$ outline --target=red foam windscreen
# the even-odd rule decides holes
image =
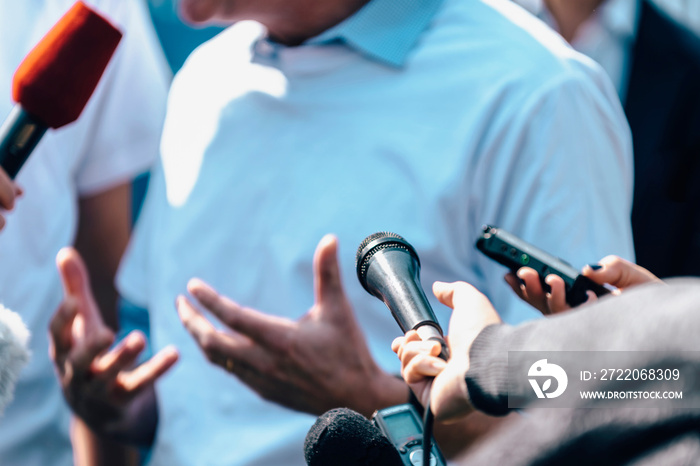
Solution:
[[[108,21],[79,0],[54,26],[28,54],[14,73],[12,94],[13,98],[27,112],[53,128],[58,128],[74,121],[78,118],[98,83],[122,36],[121,32]]]

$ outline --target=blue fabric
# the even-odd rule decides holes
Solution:
[[[411,51],[443,2],[443,0],[372,0],[353,15],[337,25],[306,41],[304,45],[318,45],[336,43],[343,43],[369,58],[397,68],[402,67]],[[264,37],[254,45],[254,61],[273,66],[279,49],[285,47]]]
[[[372,0],[351,17],[306,43],[325,43],[339,40],[369,57],[399,68],[404,64],[407,57],[441,5],[443,0]]]

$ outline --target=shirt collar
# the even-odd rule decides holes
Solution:
[[[336,42],[344,43],[370,58],[395,67],[402,67],[411,51],[441,5],[443,0],[372,0],[350,17],[319,35],[306,41],[305,44],[324,44]]]

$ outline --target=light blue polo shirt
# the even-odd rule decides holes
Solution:
[[[264,40],[265,28],[254,22],[240,22],[197,50],[174,80],[161,147],[161,164],[154,172],[142,215],[119,276],[119,290],[129,300],[150,310],[155,349],[174,343],[181,352],[181,360],[157,385],[160,421],[151,463],[171,466],[199,464],[252,465],[303,465],[302,442],[315,417],[267,402],[237,379],[209,363],[177,317],[172,302],[192,277],[199,277],[241,305],[292,320],[302,317],[314,303],[312,260],[317,242],[328,232],[338,236],[342,283],[375,361],[386,373],[399,373],[399,362],[389,345],[401,332],[385,305],[365,292],[355,277],[355,249],[367,235],[380,231],[396,231],[413,245],[421,259],[421,281],[429,296],[433,281],[469,281],[489,297],[505,321],[514,323],[538,316],[532,308],[520,301],[503,281],[504,269],[473,248],[483,223],[497,224],[579,267],[612,253],[631,258],[631,139],[615,91],[597,66],[569,48],[554,32],[508,0],[374,1],[343,23],[300,46],[286,47]],[[383,388],[370,381],[353,387],[331,379],[318,397],[337,387],[366,399]],[[451,310],[430,299],[441,323],[447,327]]]

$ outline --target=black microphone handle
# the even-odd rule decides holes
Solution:
[[[366,271],[366,283],[369,292],[384,302],[389,309],[404,334],[410,330],[416,330],[422,340],[431,340],[438,341],[442,348],[440,357],[447,360],[449,352],[440,327],[420,283],[418,262],[413,259],[411,255],[402,250],[391,250],[387,249],[372,257],[372,264]],[[396,272],[397,268],[405,273],[387,273],[390,269]]]
[[[0,128],[0,165],[10,178],[14,179],[48,128],[48,126],[40,121],[35,117],[24,111],[20,105],[16,105]]]

